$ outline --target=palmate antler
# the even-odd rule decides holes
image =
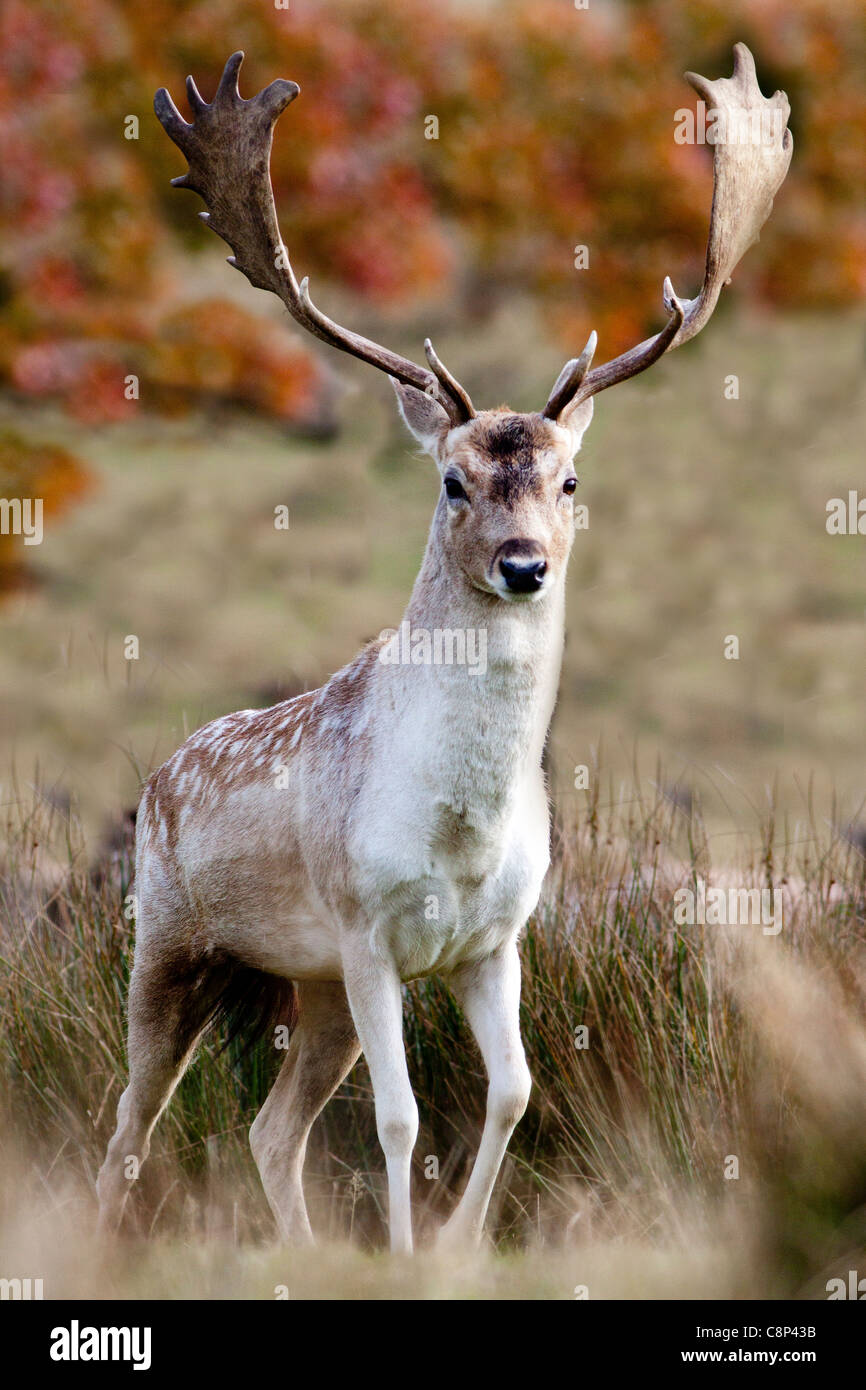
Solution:
[[[184,121],[165,88],[157,92],[153,106],[163,127],[188,159],[189,172],[171,182],[201,194],[209,210],[199,215],[232,247],[234,255],[228,260],[256,286],[276,292],[300,326],[330,345],[353,355],[438,400],[455,426],[476,415],[468,394],[438,359],[428,338],[424,344],[429,370],[333,322],[311,302],[307,279],[297,282],[279,230],[269,169],[273,131],[277,118],[300,92],[296,83],[278,79],[250,100],[240,98],[237,79],[244,54],[238,51],[228,60],[213,102],[205,103],[190,76],[186,83],[194,121]],[[722,288],[767,219],[790,162],[794,142],[786,125],[791,110],[786,95],[778,91],[769,100],[760,93],[751,52],[741,43],[734,46],[734,76],[711,81],[690,72],[685,76],[718,118],[714,160],[714,188],[704,281],[697,298],[681,302],[666,277],[662,295],[670,319],[660,333],[604,364],[591,369],[597,338],[593,331],[580,357],[566,363],[541,414],[554,420],[586,398],[647,369],[667,351],[693,338],[710,318]]]
[[[695,300],[679,301],[668,278],[664,281],[663,298],[670,320],[658,334],[608,362],[590,370],[597,339],[592,332],[583,353],[563,367],[542,415],[556,420],[563,410],[648,368],[666,352],[693,338],[711,317],[721,291],[747,249],[755,242],[772,209],[774,198],[787,173],[794,145],[787,123],[791,110],[786,95],[780,91],[765,99],[759,88],[752,53],[743,43],[734,46],[734,76],[711,81],[691,72],[684,75],[717,117],[714,155],[714,189],[703,286]]]
[[[187,158],[190,172],[171,181],[175,186],[188,188],[202,195],[209,211],[199,214],[234,250],[228,262],[243,272],[253,285],[278,294],[294,319],[316,337],[375,366],[401,382],[432,395],[444,407],[454,425],[475,416],[469,396],[438,359],[428,338],[424,345],[431,371],[333,322],[311,302],[306,277],[298,284],[280,234],[270,177],[270,156],[274,126],[279,116],[301,91],[296,83],[278,79],[248,101],[239,96],[238,75],[244,55],[237,51],[227,62],[213,102],[204,102],[191,76],[187,80],[187,91],[194,122],[184,121],[164,87],[155,94],[154,111],[166,131]]]

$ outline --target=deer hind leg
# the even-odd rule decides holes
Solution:
[[[360,1047],[342,982],[304,982],[299,985],[299,1021],[292,1036],[280,1073],[250,1131],[250,1143],[266,1195],[282,1238],[293,1243],[310,1243],[313,1238],[303,1194],[302,1173],[308,1137],[314,1121],[359,1056]]]
[[[177,958],[156,955],[144,948],[137,950],[129,988],[128,1015],[129,1084],[119,1100],[115,1132],[97,1179],[100,1230],[109,1231],[118,1228],[130,1188],[149,1152],[152,1131],[191,1059],[198,1041],[210,1019],[210,1010],[203,1005],[207,991],[190,991],[190,970],[179,967]]]
[[[519,1030],[520,963],[516,943],[510,943],[486,959],[456,972],[449,983],[465,1014],[482,1053],[489,1081],[485,1123],[478,1153],[464,1195],[439,1234],[438,1244],[446,1248],[479,1243],[492,1191],[513,1130],[527,1107],[531,1083]]]

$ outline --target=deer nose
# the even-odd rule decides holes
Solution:
[[[512,558],[502,557],[499,562],[499,567],[508,589],[513,592],[524,593],[536,592],[542,586],[547,569],[547,562],[543,559],[516,556]]]

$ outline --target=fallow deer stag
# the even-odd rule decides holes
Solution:
[[[128,1009],[129,1082],[98,1183],[102,1224],[117,1227],[128,1188],[125,1158],[145,1159],[153,1127],[208,1026],[231,1006],[239,1005],[249,1025],[271,1026],[273,1004],[291,1002],[297,1020],[281,1071],[250,1132],[251,1148],[282,1237],[311,1240],[301,1171],[311,1125],[363,1050],[371,1073],[378,1134],[387,1165],[392,1250],[411,1251],[410,1164],[418,1123],[402,1037],[401,983],[436,973],[448,981],[477,1040],[489,1079],[485,1126],[468,1185],[439,1236],[447,1243],[478,1240],[508,1141],[527,1104],[531,1084],[520,1036],[518,938],[538,899],[549,860],[549,814],[541,761],[558,682],[563,642],[565,575],[573,534],[574,462],[598,392],[633,376],[694,336],[711,317],[722,287],[766,220],[793,153],[785,94],[762,97],[749,49],[735,46],[733,77],[712,81],[686,74],[710,108],[729,116],[762,115],[773,139],[718,142],[704,284],[695,299],[681,300],[664,280],[665,325],[659,333],[603,365],[591,366],[597,335],[562,370],[541,412],[477,411],[426,340],[426,369],[336,324],[312,303],[306,279],[297,282],[279,232],[268,168],[274,123],[300,89],[279,79],[248,101],[238,95],[239,52],[230,57],[210,105],[187,79],[193,123],[184,121],[164,88],[154,98],[157,117],[188,160],[189,172],[172,182],[202,195],[209,211],[199,214],[234,250],[230,262],[256,286],[278,294],[295,320],[317,338],[382,370],[391,378],[405,424],[438,466],[443,482],[424,557],[398,637],[375,640],[322,687],[267,709],[232,713],[200,729],[147,781],[137,822],[137,938]],[[486,668],[460,659],[460,635],[486,634]],[[429,637],[438,633],[451,648],[430,660]]]

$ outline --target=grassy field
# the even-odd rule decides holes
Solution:
[[[863,538],[826,535],[825,502],[857,486],[866,414],[862,391],[862,320],[770,321],[729,314],[700,342],[599,403],[579,471],[591,526],[578,535],[569,580],[569,640],[550,752],[557,857],[524,945],[523,1027],[535,1089],[496,1194],[489,1249],[456,1267],[427,1248],[409,1268],[382,1255],[384,1182],[367,1074],[360,1064],[315,1129],[306,1175],[312,1218],[325,1243],[314,1258],[277,1247],[245,1135],[276,1066],[267,1047],[248,1056],[208,1043],[160,1125],[121,1242],[97,1247],[92,1236],[93,1187],[124,1078],[123,1010],[133,928],[122,910],[133,872],[122,817],[144,775],[207,717],[317,684],[365,639],[399,618],[418,564],[438,483],[398,429],[387,387],[346,390],[340,438],[312,443],[238,416],[193,416],[92,430],[5,401],[0,426],[71,447],[91,467],[97,486],[28,554],[32,583],[0,608],[0,671],[5,739],[0,834],[0,1272],[46,1278],[46,1296],[271,1297],[281,1284],[295,1297],[570,1298],[584,1284],[592,1297],[824,1297],[825,1280],[866,1260],[866,887],[863,850]],[[406,991],[406,1041],[422,1118],[414,1183],[423,1246],[460,1192],[483,1111],[483,1068],[447,991],[431,982]],[[440,334],[436,345],[480,401],[537,407],[561,362],[526,336],[527,310],[515,305],[472,347]],[[779,887],[785,896],[784,931],[675,925],[673,893],[696,880]],[[276,504],[289,504],[289,532],[273,528]],[[575,765],[589,765],[589,790],[574,791]],[[727,635],[740,637],[740,661],[723,658]],[[728,374],[740,377],[740,400],[723,397]],[[123,659],[126,636],[139,637],[139,660]],[[428,1155],[439,1159],[439,1179],[424,1178]]]
[[[581,460],[578,499],[589,507],[589,529],[578,534],[569,577],[568,645],[550,755],[557,792],[568,796],[575,764],[590,764],[598,748],[616,781],[638,769],[651,778],[656,759],[703,797],[705,816],[721,834],[749,824],[766,785],[779,778],[782,804],[797,809],[801,784],[813,776],[827,811],[834,790],[843,816],[855,818],[862,796],[863,538],[827,535],[825,503],[857,486],[866,418],[862,388],[863,320],[762,321],[728,315],[706,337],[619,390],[600,396]],[[398,621],[418,566],[438,487],[433,465],[414,454],[385,384],[349,370],[340,438],[315,443],[286,437],[273,427],[233,415],[89,428],[5,404],[0,419],[32,437],[62,441],[90,465],[97,485],[27,556],[37,583],[0,608],[0,673],[8,754],[24,778],[73,797],[92,832],[118,807],[135,803],[139,776],[163,760],[190,730],[214,715],[318,684],[352,655],[363,640]],[[477,400],[538,408],[560,364],[559,354],[528,339],[529,306],[516,306],[471,346],[440,336],[442,354],[466,375]],[[290,507],[290,529],[275,530],[273,508],[283,502]],[[724,379],[739,375],[740,400],[724,399]],[[125,636],[139,637],[139,660],[124,659]],[[739,637],[740,660],[725,660],[724,641]]]
[[[384,1178],[366,1069],[360,1063],[315,1128],[305,1182],[321,1250],[297,1255],[277,1245],[245,1137],[280,1058],[267,1043],[248,1055],[207,1042],[160,1124],[120,1241],[100,1246],[93,1237],[94,1184],[124,1080],[122,1006],[133,931],[122,910],[131,865],[123,851],[89,872],[72,831],[68,866],[48,899],[34,871],[34,843],[52,838],[45,803],[7,826],[0,1021],[3,1048],[0,1237],[3,1266],[45,1279],[46,1296],[269,1297],[283,1284],[293,1297],[570,1298],[584,1285],[592,1298],[824,1297],[827,1278],[861,1265],[866,1249],[866,964],[864,859],[851,844],[815,829],[810,846],[780,852],[772,823],[737,872],[738,884],[779,884],[784,896],[784,930],[776,937],[756,927],[675,926],[674,891],[698,877],[723,885],[729,872],[714,865],[706,827],[660,794],[647,801],[638,794],[612,812],[594,800],[581,822],[558,824],[556,862],[524,945],[523,1033],[535,1086],[529,1110],[515,1135],[491,1213],[489,1247],[473,1260],[449,1263],[428,1247],[465,1179],[483,1113],[483,1068],[449,993],[436,982],[417,983],[405,992],[406,1047],[422,1117],[413,1182],[422,1258],[406,1268],[384,1256]]]

